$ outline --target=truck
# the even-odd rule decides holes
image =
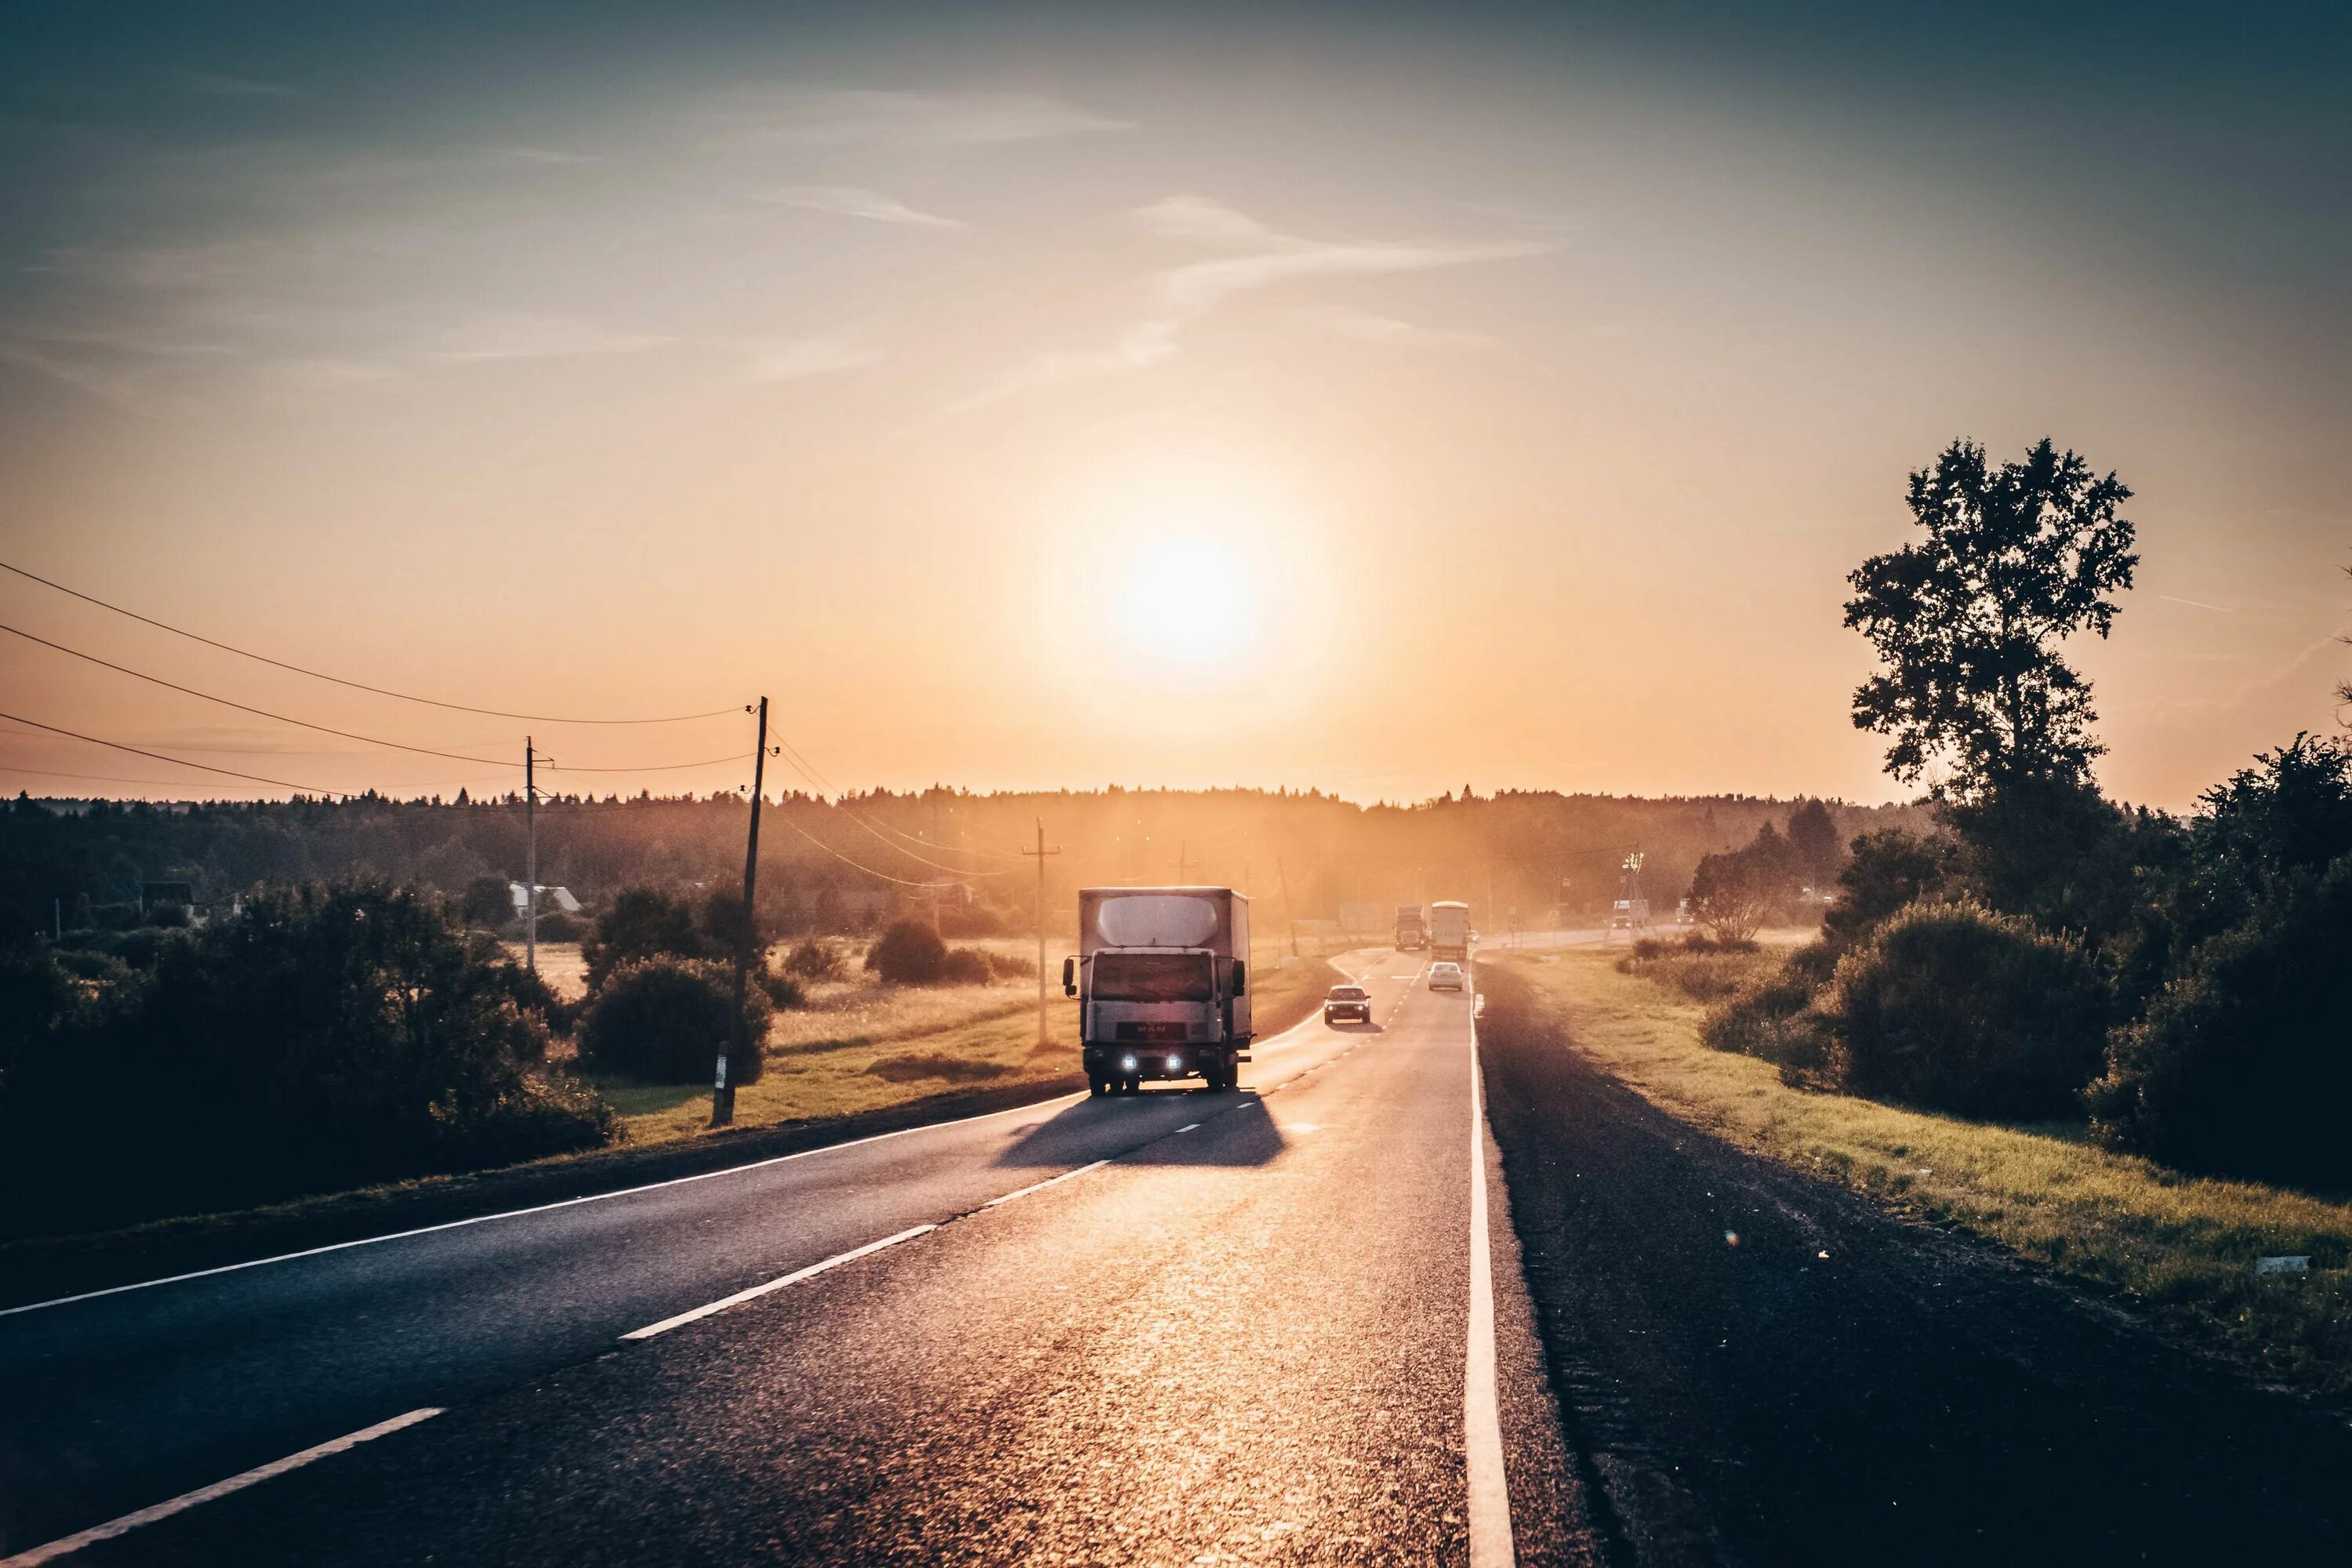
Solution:
[[[1433,961],[1467,963],[1473,932],[1470,926],[1470,908],[1465,901],[1441,900],[1430,905],[1430,938]]]
[[[1395,950],[1400,951],[1417,951],[1428,946],[1428,931],[1422,907],[1417,903],[1397,905],[1395,916]]]
[[[1087,888],[1078,891],[1079,953],[1064,961],[1065,994],[1079,999],[1082,1060],[1093,1096],[1137,1094],[1146,1080],[1202,1079],[1212,1092],[1233,1089],[1253,1037],[1249,980],[1250,912],[1247,897],[1223,887]]]

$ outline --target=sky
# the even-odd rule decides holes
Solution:
[[[2336,731],[2352,618],[2352,16],[2340,6],[1078,6],[83,5],[26,2],[0,20],[0,561],[162,622],[346,680],[497,712],[437,710],[257,664],[0,573],[0,789],[135,797],[514,789],[528,734],[561,792],[710,791],[745,783],[750,701],[763,694],[797,757],[771,759],[769,786],[974,788],[1276,784],[1402,800],[1456,788],[1904,798],[1847,710],[1870,656],[1840,619],[1847,571],[1907,538],[1904,478],[1958,437],[2013,458],[2044,435],[2131,484],[2144,563],[2112,638],[2069,650],[2095,681],[2109,793],[2170,809],[2299,730]],[[343,735],[310,731],[100,667],[16,633]],[[547,721],[719,713],[677,725]]]

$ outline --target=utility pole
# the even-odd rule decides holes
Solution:
[[[1175,867],[1179,873],[1179,886],[1191,886],[1189,868],[1192,863],[1189,860],[1188,847],[1188,840],[1180,839],[1180,858]]]
[[[1292,956],[1298,956],[1295,906],[1292,901],[1283,860],[1277,857],[1277,872],[1284,897]]]
[[[526,816],[527,832],[526,886],[526,932],[527,971],[536,975],[536,914],[537,894],[535,816],[535,752],[531,737],[526,736]]]
[[[768,752],[767,734],[768,699],[762,695],[757,708],[757,738],[742,895],[744,908],[740,946],[737,954],[731,1026],[733,1052],[739,1061],[748,1060],[759,1044],[751,1039],[745,1012],[750,965],[760,952],[755,908],[757,859],[763,791],[764,759]],[[731,1125],[735,1089],[729,1072],[730,1043],[722,1041],[717,1058],[710,1127]]]
[[[1021,852],[1025,856],[1035,856],[1038,872],[1036,903],[1038,958],[1038,1044],[1042,1047],[1049,1044],[1046,963],[1045,889],[1045,859],[1049,855],[1057,856],[1063,851],[1058,845],[1050,850],[1045,848],[1041,818],[1036,820],[1036,848]]]

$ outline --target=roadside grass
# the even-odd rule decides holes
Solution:
[[[860,973],[855,978],[811,986],[808,1007],[779,1011],[769,1034],[764,1075],[736,1091],[735,1126],[754,1127],[874,1110],[956,1088],[1053,1082],[1079,1072],[1076,1006],[1060,993],[1058,974],[1049,974],[1048,1044],[1036,1040],[1034,977],[981,986],[889,986]],[[616,1108],[626,1145],[638,1146],[691,1139],[708,1131],[709,1085],[646,1085],[602,1074],[583,1076]],[[1253,965],[1254,1013],[1261,1037],[1287,1028],[1313,1012],[1339,973],[1319,958],[1283,967],[1269,945]]]
[[[1771,1063],[1706,1048],[1697,1037],[1704,1008],[1671,964],[1654,965],[1649,976],[1619,973],[1608,953],[1570,952],[1484,960],[1527,982],[1546,1021],[1594,1061],[1669,1113],[1750,1150],[2000,1244],[2062,1276],[2111,1291],[2183,1327],[2278,1384],[2342,1400],[2352,1388],[2352,1204],[2249,1183],[2196,1177],[2092,1146],[2076,1125],[2013,1126],[1980,1123],[1784,1085]],[[2255,1277],[2255,1259],[2269,1255],[2308,1255],[2309,1275]]]

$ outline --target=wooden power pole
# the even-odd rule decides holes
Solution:
[[[525,915],[527,970],[536,975],[536,934],[537,892],[535,822],[535,754],[532,739],[526,736],[526,909]]]
[[[750,966],[761,953],[755,910],[756,875],[767,740],[768,700],[762,695],[757,708],[757,740],[743,884],[743,921],[733,989],[732,1050],[739,1063],[749,1059],[760,1044],[751,1039],[746,1011]],[[718,1055],[710,1127],[731,1125],[735,1089],[729,1071],[730,1042],[722,1042]]]
[[[1034,856],[1037,863],[1036,918],[1038,951],[1038,1045],[1049,1045],[1045,907],[1045,860],[1048,856],[1058,856],[1062,851],[1059,845],[1049,850],[1045,846],[1041,817],[1036,822],[1036,847],[1034,850],[1023,850],[1024,856]]]

